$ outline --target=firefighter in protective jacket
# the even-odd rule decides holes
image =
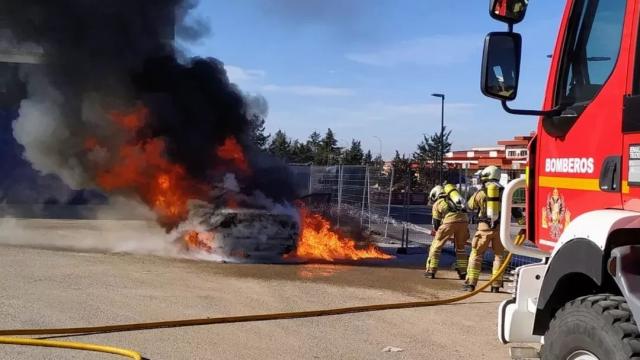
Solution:
[[[480,172],[480,179],[482,183],[482,188],[470,197],[468,203],[468,209],[477,213],[477,221],[478,225],[477,230],[472,240],[472,245],[467,272],[467,275],[463,289],[467,291],[474,291],[480,275],[484,253],[490,245],[494,253],[494,258],[492,271],[492,275],[497,274],[504,260],[504,256],[505,250],[501,242],[499,231],[501,201],[503,188],[498,182],[501,175],[500,169],[495,166],[488,166]],[[502,276],[491,285],[491,292],[498,292],[502,285]],[[521,214],[514,208],[514,214],[517,218],[521,217]]]
[[[455,186],[448,184],[443,187],[439,185],[433,188],[430,194],[430,199],[433,204],[432,212],[433,226],[435,231],[435,235],[431,244],[426,264],[426,268],[425,277],[434,279],[437,272],[442,249],[447,240],[453,237],[454,241],[456,256],[456,269],[460,278],[465,280],[468,263],[468,257],[465,248],[465,246],[469,238],[468,219],[464,206],[464,200],[457,190]]]

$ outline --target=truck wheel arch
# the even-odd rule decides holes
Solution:
[[[538,298],[533,333],[537,335],[543,335],[556,311],[567,302],[581,296],[604,292],[616,294],[622,293],[613,279],[606,271],[606,263],[613,249],[620,246],[637,243],[640,236],[640,213],[628,210],[612,209],[604,209],[591,211],[583,214],[574,219],[565,230],[561,236],[551,257]]]
[[[603,250],[591,240],[583,238],[576,238],[565,243],[553,256],[548,266],[538,298],[533,333],[537,335],[544,335],[556,311],[562,307],[567,302],[580,296],[587,295],[597,292],[602,286],[604,281],[603,274],[605,259]]]

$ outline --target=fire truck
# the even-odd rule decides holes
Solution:
[[[515,287],[514,296],[499,306],[498,335],[502,343],[536,343],[541,345],[539,355],[542,359],[583,360],[640,359],[640,332],[636,319],[640,319],[640,37],[640,0],[567,0],[553,52],[542,110],[516,109],[508,104],[517,96],[523,38],[513,28],[525,18],[528,0],[491,0],[489,9],[490,17],[507,24],[507,31],[489,33],[485,39],[482,63],[481,89],[484,95],[500,100],[505,111],[512,114],[539,116],[537,134],[529,146],[529,161],[526,179],[516,179],[505,187],[501,212],[509,214],[514,193],[521,188],[526,190],[526,238],[537,246],[522,246],[514,242],[509,218],[503,215],[500,230],[503,244],[512,253],[537,258],[541,261],[520,267],[514,271]]]

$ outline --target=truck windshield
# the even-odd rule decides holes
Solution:
[[[620,47],[626,0],[576,0],[573,6],[560,69],[560,74],[556,99],[556,105],[570,105],[587,102],[593,99],[612,73]]]

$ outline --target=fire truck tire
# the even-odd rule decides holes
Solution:
[[[544,337],[544,345],[541,350],[541,360],[574,360],[578,359],[619,360],[640,359],[640,333],[624,297],[610,294],[599,294],[580,297],[565,304],[555,315]]]

